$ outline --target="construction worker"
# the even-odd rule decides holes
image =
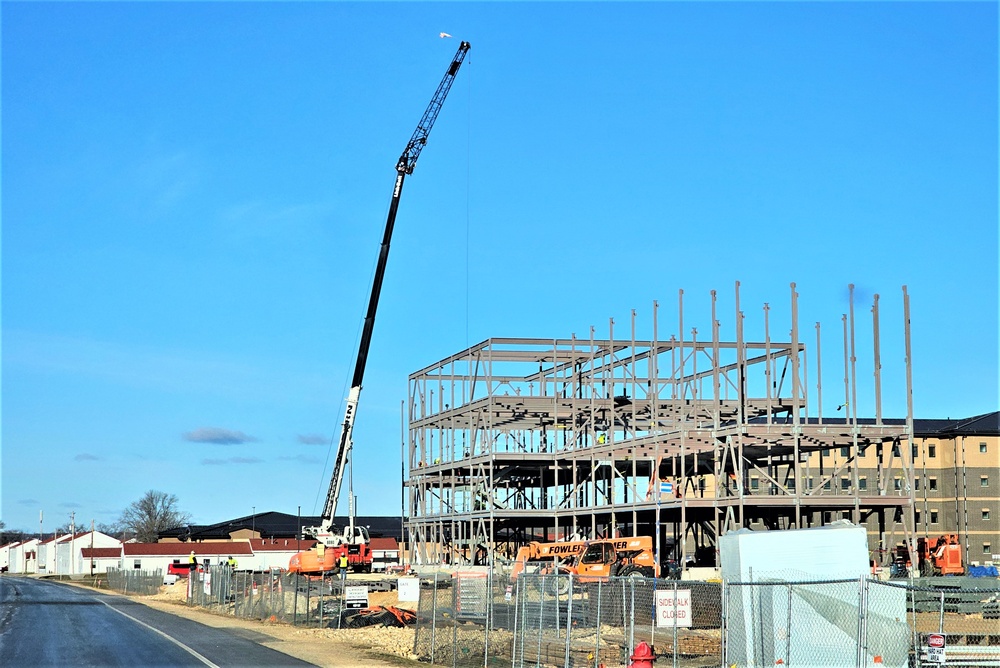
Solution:
[[[196,570],[197,566],[197,559],[193,550],[189,554],[188,561],[189,571],[192,572]]]
[[[340,571],[340,576],[342,581],[346,580],[348,565],[348,560],[346,552],[343,552],[340,556],[338,560],[338,564]]]
[[[231,571],[232,570],[236,570],[237,566],[237,560],[231,555],[228,557],[227,564]]]

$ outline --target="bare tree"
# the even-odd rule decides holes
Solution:
[[[135,534],[136,540],[143,543],[156,542],[160,531],[184,525],[190,522],[191,516],[185,512],[181,512],[178,508],[178,501],[177,496],[154,490],[150,490],[137,500],[128,505],[116,523],[124,530]]]
[[[15,542],[19,542],[28,539],[29,537],[27,533],[21,530],[11,529],[7,529],[4,522],[0,520],[0,545],[4,545]]]
[[[106,523],[97,523],[95,527],[96,531],[103,533],[109,536],[118,537],[122,532],[118,524],[118,520],[116,520],[110,524]]]

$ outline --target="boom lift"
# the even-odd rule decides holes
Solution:
[[[347,551],[349,564],[355,570],[371,570],[370,539],[366,527],[354,527],[354,508],[353,497],[349,503],[349,522],[342,534],[336,533],[333,521],[336,511],[344,473],[352,447],[352,433],[373,331],[374,322],[387,261],[392,233],[405,177],[411,174],[469,48],[470,43],[462,41],[442,80],[396,165],[397,172],[362,333],[340,438],[320,526],[305,528],[304,532],[317,538],[318,543],[316,549],[294,555],[289,565],[289,571],[316,572],[333,569],[337,559],[343,551]]]

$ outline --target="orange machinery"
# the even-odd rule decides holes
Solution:
[[[918,565],[919,573],[924,576],[937,575],[964,575],[965,569],[962,558],[962,548],[957,534],[945,534],[935,538],[917,538]],[[896,548],[895,561],[896,565],[904,565],[908,568],[912,568],[912,560],[906,545],[901,545]]]
[[[355,572],[370,572],[372,567],[372,552],[368,541],[359,543],[342,543],[327,547],[321,542],[311,549],[297,553],[290,558],[288,572],[300,572],[306,574],[316,574],[339,570],[339,562],[341,555],[346,553],[348,561],[348,568]]]
[[[546,543],[534,542],[518,549],[511,575],[512,579],[524,571],[528,562],[544,562],[544,573],[570,573],[586,578],[604,578],[612,576],[638,576],[655,577],[659,575],[659,569],[656,563],[651,538],[644,536],[635,537]]]

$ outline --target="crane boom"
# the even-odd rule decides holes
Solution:
[[[336,511],[344,472],[352,445],[352,433],[366,365],[394,225],[405,176],[411,174],[461,65],[471,45],[463,40],[450,65],[396,165],[397,173],[367,309],[350,391],[348,396],[346,410],[333,470],[324,508],[321,532],[329,532]]]

